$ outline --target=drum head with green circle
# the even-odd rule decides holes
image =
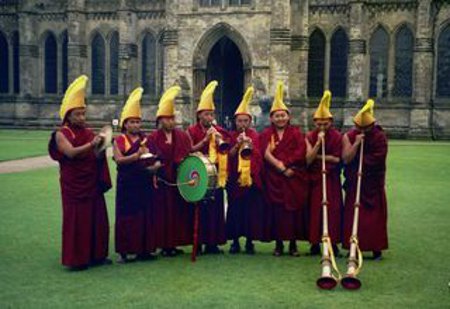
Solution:
[[[177,178],[178,188],[181,195],[187,202],[197,202],[203,199],[207,193],[209,180],[207,169],[203,161],[199,157],[195,156],[187,156],[181,163],[178,169]],[[187,183],[192,180],[196,180],[190,184]]]

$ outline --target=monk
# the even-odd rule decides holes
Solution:
[[[150,260],[156,257],[152,254],[156,249],[153,229],[155,224],[153,218],[154,206],[152,202],[152,189],[153,179],[148,168],[156,170],[160,165],[159,161],[149,168],[140,157],[150,152],[146,145],[145,133],[141,131],[142,121],[140,102],[143,90],[139,86],[130,95],[122,111],[120,122],[122,134],[115,138],[113,150],[114,159],[117,164],[116,222],[115,227],[115,248],[119,256],[117,263],[125,263],[136,260]]]
[[[308,183],[306,169],[306,146],[304,137],[300,130],[290,124],[290,116],[289,111],[283,101],[283,84],[279,81],[270,114],[271,127],[267,128],[261,133],[260,140],[261,153],[264,157],[264,176],[265,190],[271,210],[272,222],[272,237],[277,241],[273,256],[282,256],[284,249],[283,240],[289,240],[289,255],[299,257],[296,240],[305,238],[304,209],[307,198],[307,187]]]
[[[217,81],[212,81],[207,85],[202,94],[197,110],[197,123],[189,127],[187,131],[193,143],[192,152],[200,152],[207,156],[212,163],[216,164],[218,171],[217,179],[218,187],[214,193],[214,199],[202,201],[200,212],[199,243],[205,245],[203,253],[208,254],[219,254],[224,252],[217,246],[226,243],[224,211],[224,190],[228,176],[228,159],[227,150],[221,151],[219,145],[219,140],[229,142],[229,135],[227,131],[219,126],[214,124],[215,118],[215,108],[213,98],[215,89],[218,85]],[[202,253],[202,245],[199,246],[199,253]]]
[[[167,257],[173,257],[184,252],[176,247],[192,244],[192,220],[191,211],[192,205],[190,205],[183,200],[176,186],[173,186],[177,178],[177,169],[182,160],[191,152],[191,140],[185,131],[175,128],[175,99],[181,89],[179,86],[173,86],[164,93],[160,100],[156,117],[158,125],[158,130],[151,135],[151,139],[155,144],[159,151],[160,158],[163,162],[163,166],[158,172],[158,180],[155,184],[155,191],[154,202],[156,209],[157,221],[155,238],[156,237],[158,241],[158,245],[161,249],[161,255]]]
[[[341,221],[341,213],[343,205],[340,176],[341,168],[340,164],[342,148],[342,138],[340,132],[333,127],[333,116],[330,111],[331,92],[325,91],[324,95],[314,115],[314,121],[315,129],[307,134],[306,138],[307,152],[306,157],[310,187],[308,209],[309,228],[308,237],[311,244],[310,255],[316,255],[320,254],[320,246],[323,222],[322,205],[323,192],[322,187],[322,143],[325,139],[325,159],[327,199],[328,230],[334,252],[337,256],[339,252],[337,245],[340,241]]]
[[[251,128],[252,117],[249,110],[249,106],[254,92],[253,87],[249,87],[246,92],[243,99],[235,113],[235,120],[236,130],[230,133],[231,137],[230,164],[229,163],[230,173],[227,187],[228,197],[228,209],[226,227],[227,239],[234,241],[230,247],[229,254],[235,254],[241,251],[239,237],[246,236],[245,253],[250,255],[255,254],[253,240],[270,240],[270,234],[266,230],[268,226],[265,221],[266,217],[266,211],[262,194],[262,181],[261,177],[262,165],[262,157],[259,150],[259,137],[256,131]]]
[[[361,251],[372,251],[374,260],[382,260],[382,251],[388,249],[387,222],[387,202],[385,189],[386,160],[388,148],[386,135],[381,126],[377,124],[373,114],[374,100],[368,100],[366,104],[353,119],[355,127],[345,134],[343,138],[343,148],[342,159],[345,164],[344,174],[345,178],[344,188],[346,193],[345,203],[344,224],[344,240],[343,245],[347,250],[350,246],[350,239],[352,230],[357,182],[358,165],[360,160],[359,149],[362,142],[364,139],[362,174],[358,232],[359,247]]]
[[[84,270],[91,266],[107,264],[112,264],[108,257],[109,225],[104,193],[111,188],[111,183],[105,152],[97,153],[93,151],[102,141],[102,137],[94,134],[92,130],[88,128],[85,121],[86,117],[85,91],[88,78],[83,75],[78,78],[70,85],[65,94],[60,111],[62,126],[59,130],[53,133],[49,145],[49,153],[51,158],[59,162],[60,168],[60,180],[63,212],[62,235],[62,264],[72,270]]]

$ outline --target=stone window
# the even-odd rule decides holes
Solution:
[[[62,70],[61,75],[62,81],[62,93],[64,93],[68,86],[68,36],[67,31],[64,31],[62,35]]]
[[[395,74],[393,95],[399,97],[411,97],[412,93],[412,78],[413,56],[413,48],[414,40],[412,32],[405,24],[397,32],[395,38]]]
[[[229,0],[229,5],[232,6],[239,6],[250,5],[251,0]]]
[[[436,97],[450,97],[450,25],[447,25],[441,33],[440,33],[438,41],[438,49],[437,70],[437,74]]]
[[[370,82],[369,95],[370,97],[383,98],[387,96],[387,79],[388,57],[388,46],[389,39],[388,34],[384,28],[378,27],[376,31],[373,34],[370,40]]]
[[[331,39],[330,58],[330,80],[329,84],[332,95],[336,97],[346,97],[347,91],[347,74],[348,52],[348,38],[346,32],[340,27],[333,35]]]
[[[110,94],[114,95],[119,93],[118,92],[119,83],[118,80],[118,74],[119,52],[119,36],[118,32],[114,32],[111,36],[110,41],[110,57],[109,61],[110,65]]]
[[[156,40],[153,34],[149,33],[146,33],[143,39],[142,44],[142,85],[144,89],[144,93],[152,96],[156,95],[156,50]]]
[[[49,32],[46,37],[44,43],[44,89],[45,93],[55,94],[57,93],[58,77],[58,61],[57,42],[55,37],[53,33]]]
[[[200,1],[200,6],[205,6],[203,7],[210,6],[221,6],[222,2],[222,0],[200,0],[199,3]]]
[[[91,52],[91,59],[92,93],[95,94],[105,94],[105,42],[102,36],[97,32],[92,39],[91,47],[92,45]]]
[[[322,31],[316,28],[312,33],[309,38],[308,66],[308,82],[307,93],[309,97],[321,97],[323,92],[324,82],[325,48],[325,37]]]
[[[8,93],[9,91],[9,53],[8,42],[5,35],[1,32],[0,33],[0,87],[0,93]]]
[[[19,56],[19,34],[16,30],[12,35],[13,59],[13,89],[14,93],[19,93],[20,89],[20,77]]]

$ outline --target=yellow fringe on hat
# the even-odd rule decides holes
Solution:
[[[168,89],[167,89],[163,95],[160,99],[156,116],[156,118],[163,117],[171,117],[175,116],[175,99],[181,90],[181,87],[177,86],[173,86]]]
[[[374,123],[376,120],[374,116],[374,106],[375,102],[371,99],[368,99],[366,103],[361,109],[354,117],[353,119],[354,123],[361,127],[365,127],[370,125]]]
[[[326,90],[323,95],[318,107],[315,112],[313,118],[316,119],[326,119],[333,118],[333,116],[330,111],[331,99],[331,93],[330,91]]]
[[[60,107],[60,112],[59,112],[61,120],[64,120],[65,116],[66,116],[67,112],[75,108],[86,108],[85,99],[86,86],[89,79],[86,75],[81,75],[72,82],[67,89],[64,96],[62,103]]]
[[[289,112],[288,108],[287,107],[283,101],[284,93],[284,87],[283,82],[279,81],[277,84],[276,91],[270,112],[270,114],[277,111],[283,110],[287,112]]]
[[[205,88],[202,93],[199,104],[197,108],[197,112],[199,112],[205,110],[215,110],[214,101],[214,92],[217,86],[218,86],[218,82],[214,80],[209,83]]]
[[[251,116],[249,109],[250,101],[251,103],[253,96],[254,90],[255,89],[251,86],[247,88],[247,89],[240,104],[235,112],[235,116],[238,115],[247,115]]]
[[[142,87],[138,87],[131,92],[124,107],[123,107],[120,119],[120,127],[123,127],[123,125],[126,119],[131,118],[141,118],[141,111],[140,102],[142,97],[143,89]]]

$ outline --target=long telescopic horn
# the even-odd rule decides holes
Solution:
[[[358,244],[358,238],[357,234],[358,230],[359,213],[360,201],[360,197],[362,174],[363,157],[364,139],[362,139],[360,146],[360,154],[358,171],[357,178],[357,184],[355,201],[354,206],[354,216],[352,230],[352,234],[350,238],[350,251],[347,266],[347,273],[341,281],[342,286],[346,289],[355,290],[359,289],[361,286],[361,281],[356,277],[361,269],[363,262],[363,257]]]
[[[341,276],[336,264],[333,250],[330,238],[328,234],[328,204],[327,193],[326,178],[325,149],[325,140],[324,133],[322,130],[319,134],[319,138],[322,138],[321,145],[322,169],[322,212],[323,220],[322,243],[322,253],[321,268],[322,266],[321,277],[315,282],[319,288],[329,290],[334,288],[337,284]],[[333,273],[333,270],[337,274],[337,278]]]

